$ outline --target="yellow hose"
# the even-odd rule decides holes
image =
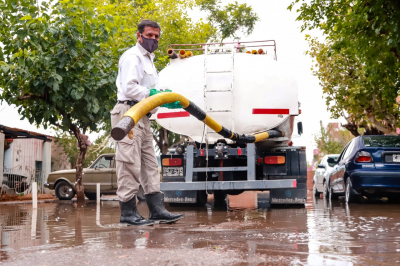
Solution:
[[[193,116],[197,118],[223,137],[231,139],[238,142],[250,143],[257,142],[273,137],[280,137],[284,136],[284,132],[277,130],[271,130],[253,135],[240,135],[237,133],[232,132],[228,129],[224,127],[212,118],[182,95],[171,92],[163,92],[165,93],[160,93],[147,98],[141,101],[129,109],[123,116],[117,125],[112,129],[111,134],[115,140],[120,140],[125,137],[128,133],[139,121],[143,117],[152,110],[159,106],[169,103],[173,103],[179,101],[183,108]]]

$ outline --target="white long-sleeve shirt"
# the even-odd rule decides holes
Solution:
[[[133,100],[140,101],[149,96],[149,89],[154,88],[158,88],[158,74],[153,62],[154,58],[154,54],[147,51],[138,43],[135,46],[124,52],[119,61],[118,75],[116,81],[116,85],[118,89],[117,94],[117,99],[120,101]]]

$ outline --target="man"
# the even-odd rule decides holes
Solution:
[[[153,137],[148,114],[139,121],[133,130],[133,138],[131,134],[117,143],[116,156],[116,172],[118,180],[118,187],[117,194],[120,202],[121,214],[120,222],[135,225],[151,225],[155,222],[166,223],[174,222],[184,217],[181,214],[177,215],[172,214],[167,211],[164,205],[164,194],[160,192],[160,175],[153,145]],[[144,20],[138,25],[137,36],[137,44],[125,52],[121,57],[119,61],[119,68],[116,83],[118,90],[117,95],[118,101],[111,113],[111,118],[112,128],[116,125],[124,113],[130,109],[133,105],[149,96],[151,89],[158,87],[158,74],[153,62],[154,58],[153,52],[158,48],[158,42],[160,35],[161,28],[157,23],[150,20]],[[136,196],[139,190],[140,183],[145,193],[145,199],[150,211],[149,220],[145,219],[138,213],[136,205]],[[156,109],[151,112],[156,112]]]

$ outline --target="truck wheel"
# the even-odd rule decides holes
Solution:
[[[58,199],[61,200],[70,200],[75,196],[75,192],[72,186],[66,181],[61,181],[56,185],[55,189],[55,193]]]
[[[88,192],[84,192],[85,196],[90,200],[97,200],[97,193]],[[101,192],[100,194],[100,198],[102,196]]]
[[[316,187],[316,185],[317,184],[313,183],[313,193],[315,197],[319,197],[321,193],[319,192],[318,191]]]
[[[227,196],[227,193],[223,191],[214,191],[214,202],[224,202]]]
[[[207,191],[202,190],[201,191],[197,191],[197,201],[196,205],[202,207],[205,205],[206,205],[208,196],[206,192]]]

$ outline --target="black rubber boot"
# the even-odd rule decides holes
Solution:
[[[137,196],[137,199],[140,201],[145,201],[145,197],[139,196]]]
[[[173,214],[167,211],[164,204],[164,194],[159,192],[160,193],[150,194],[146,194],[145,197],[147,204],[148,205],[150,214],[149,215],[149,220],[162,223],[172,223],[177,221],[182,218],[183,218],[183,214]]]
[[[138,213],[136,205],[136,196],[130,200],[126,202],[121,202],[120,200],[120,204],[121,214],[120,223],[126,223],[132,225],[140,226],[145,225],[153,225],[155,221],[147,220]]]

